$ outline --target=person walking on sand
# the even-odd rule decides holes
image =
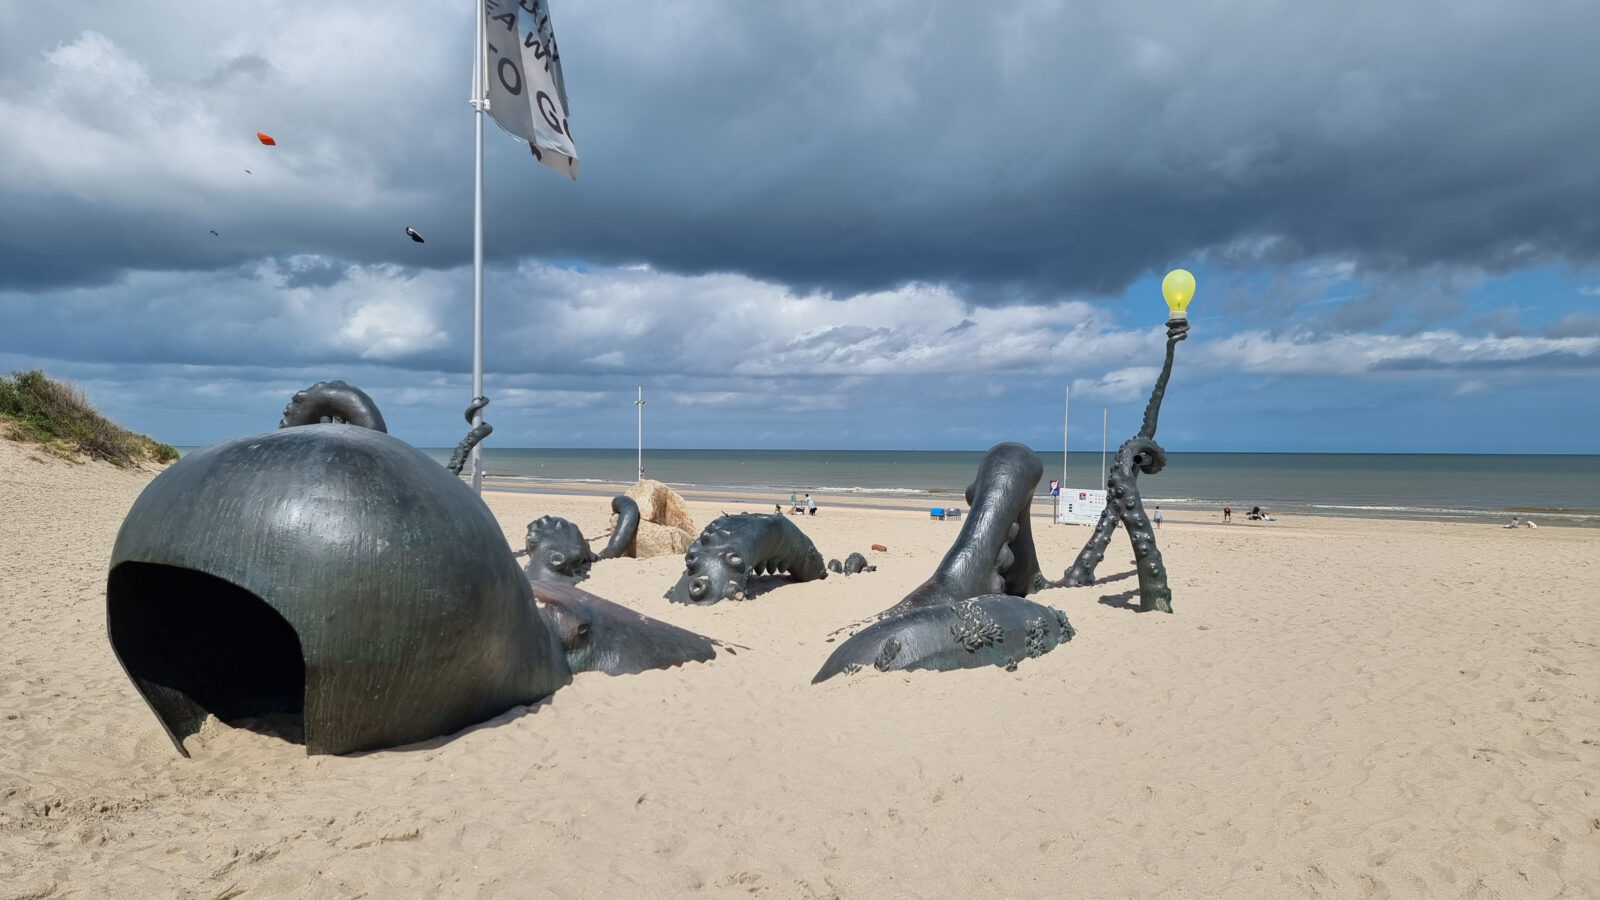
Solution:
[[[1225,506],[1223,509],[1223,523],[1231,523],[1232,515],[1231,506]]]
[[[795,515],[799,514],[800,510],[796,492],[791,492],[791,514]]]
[[[1162,518],[1162,514],[1159,506],[1156,506],[1154,510],[1153,519],[1154,525],[1157,530],[1161,529]]]
[[[808,515],[816,515],[816,504],[809,493],[805,495],[805,501]]]

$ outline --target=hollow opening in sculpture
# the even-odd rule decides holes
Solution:
[[[181,752],[187,754],[182,741],[199,730],[209,714],[226,723],[303,744],[305,665],[299,638],[292,626],[274,609],[251,592],[222,579],[186,568],[128,561],[113,568],[108,581],[108,628],[114,652]]]

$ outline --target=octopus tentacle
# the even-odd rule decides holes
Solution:
[[[316,383],[306,389],[296,392],[286,406],[278,428],[286,428],[330,422],[348,424],[387,433],[386,424],[375,402],[364,391],[341,380],[330,380]]]
[[[1107,477],[1108,499],[1093,533],[1073,564],[1055,586],[1076,586],[1090,584],[1095,580],[1095,571],[1119,522],[1127,528],[1133,545],[1143,611],[1172,612],[1170,590],[1163,561],[1155,542],[1153,529],[1144,509],[1137,482],[1138,473],[1155,474],[1165,468],[1166,452],[1154,439],[1160,408],[1172,369],[1176,344],[1187,337],[1187,322],[1169,323],[1164,365],[1148,402],[1140,432],[1120,447]]]
[[[488,422],[480,420],[469,432],[456,447],[447,465],[448,469],[459,476],[473,448],[493,432],[493,428]],[[490,403],[487,397],[480,396],[473,399],[465,411],[466,422],[472,423],[480,411]]]

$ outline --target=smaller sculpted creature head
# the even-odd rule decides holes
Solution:
[[[529,558],[524,571],[530,580],[575,584],[585,580],[596,557],[575,523],[559,517],[546,516],[529,523],[525,551]]]
[[[725,533],[703,535],[690,547],[685,556],[686,570],[680,583],[685,585],[688,601],[697,603],[712,602],[724,599],[744,600],[747,582],[751,572],[748,562],[732,544]],[[715,540],[719,535],[726,539],[720,541]]]

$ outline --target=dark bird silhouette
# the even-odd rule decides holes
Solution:
[[[244,170],[246,174],[253,174],[250,169],[246,169]]]
[[[220,237],[220,235],[214,230],[210,230],[210,232],[213,236],[217,236]]]
[[[423,238],[414,228],[407,226],[405,232],[414,242],[421,243],[425,243]]]

